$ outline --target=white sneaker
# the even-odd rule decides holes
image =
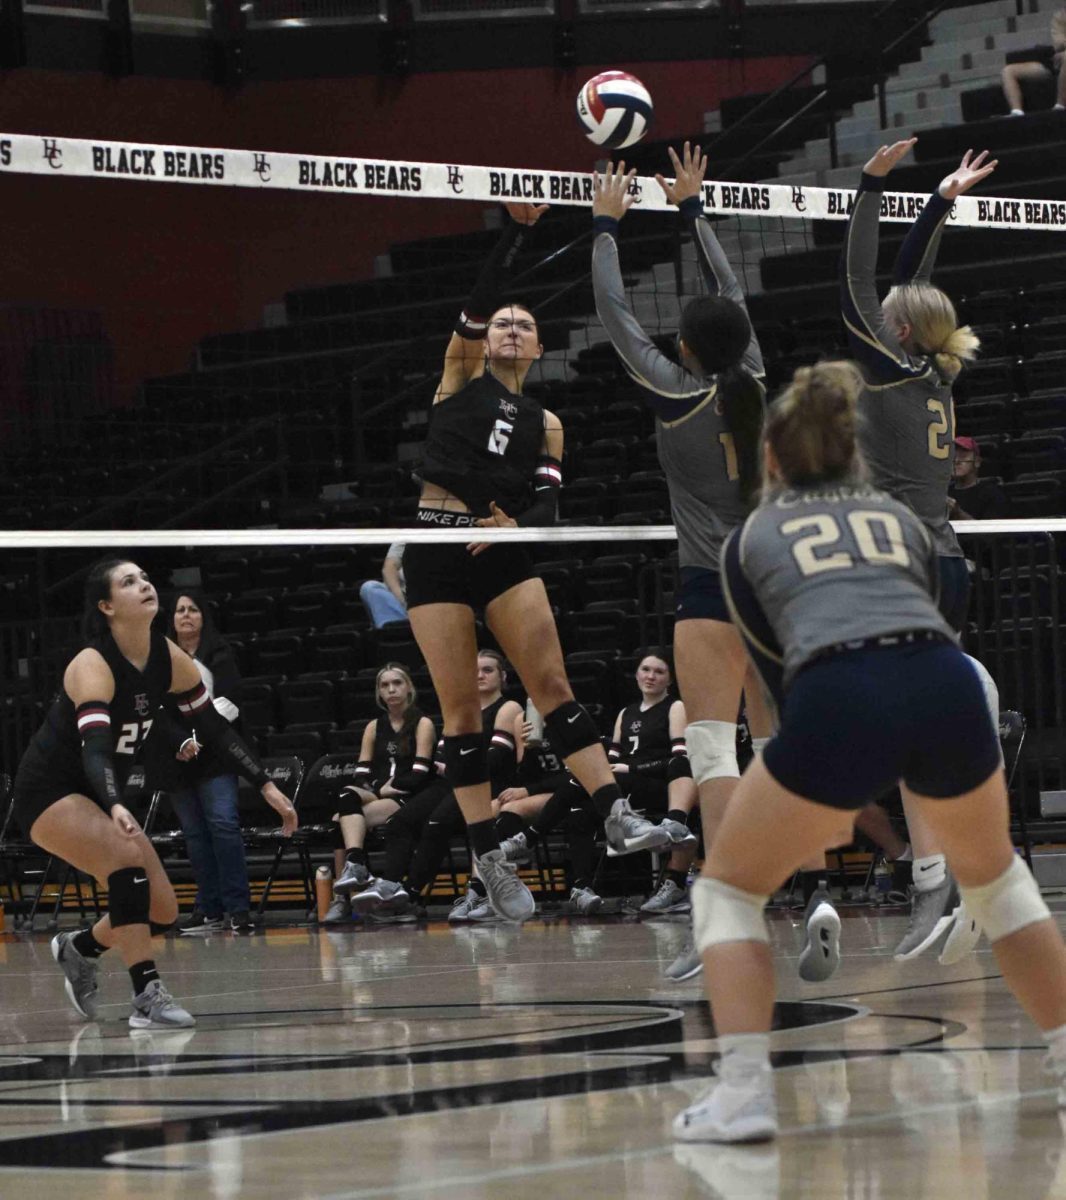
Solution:
[[[805,944],[799,958],[798,969],[799,977],[806,982],[820,982],[829,979],[839,967],[841,921],[827,893],[819,889],[810,897],[805,914]]]
[[[673,1134],[676,1140],[692,1142],[717,1142],[730,1143],[768,1140],[776,1136],[778,1130],[772,1073],[768,1066],[739,1081],[729,1081],[719,1077],[705,1096],[682,1111],[673,1121]]]
[[[981,937],[982,929],[966,907],[964,902],[960,902],[953,914],[953,923],[947,938],[938,957],[938,962],[942,965],[953,965],[975,951]]]

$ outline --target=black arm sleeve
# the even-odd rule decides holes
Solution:
[[[182,720],[197,733],[198,740],[232,768],[259,789],[269,781],[258,757],[220,714],[215,709],[203,686],[199,686],[190,691],[176,696]]]
[[[392,782],[397,790],[410,793],[420,790],[432,777],[432,760],[428,758],[415,757],[409,769],[395,775]]]
[[[85,733],[82,743],[82,765],[92,791],[91,798],[109,815],[113,805],[121,803],[115,767],[111,735],[107,727]]]
[[[632,774],[652,778],[666,779],[670,759],[666,757],[643,761],[629,764],[629,769]]]
[[[455,327],[455,331],[462,339],[478,341],[484,338],[489,318],[497,306],[497,302],[526,236],[526,227],[509,220],[503,234],[482,267],[472,292]]]

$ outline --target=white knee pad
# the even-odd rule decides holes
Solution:
[[[1049,918],[1050,912],[1041,895],[1039,887],[1025,863],[1015,854],[1011,866],[991,883],[978,887],[960,888],[960,893],[971,915],[985,931],[991,944],[1027,926]]]
[[[768,934],[763,911],[769,897],[750,894],[719,881],[700,876],[692,885],[691,893],[695,947],[702,953],[711,946],[728,942],[749,941],[768,942]]]
[[[768,736],[766,737],[752,738],[752,750],[755,755],[761,755],[772,738]]]
[[[694,779],[698,784],[715,778],[740,778],[736,754],[737,725],[733,722],[702,720],[689,723],[685,733],[686,745]]]

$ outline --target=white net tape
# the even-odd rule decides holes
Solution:
[[[122,546],[213,546],[217,547],[262,546],[389,545],[394,542],[417,543],[461,543],[502,541],[524,543],[675,541],[676,535],[673,525],[646,526],[570,526],[480,529],[462,528],[294,528],[151,530],[116,530],[0,531],[0,549],[107,548]],[[952,522],[957,532],[965,534],[1033,534],[1066,532],[1066,519],[1031,518],[1027,519],[967,521]]]
[[[0,133],[0,173],[34,174],[57,178],[71,177],[301,191],[364,196],[390,196],[486,202],[520,200],[559,205],[592,206],[592,177],[590,173],[307,155],[256,150],[208,148]],[[704,210],[713,215],[845,220],[855,193],[851,190],[778,184],[707,181],[704,185]],[[1066,231],[1066,201],[965,196],[956,201],[950,220],[957,227]],[[924,194],[885,192],[881,217],[887,221],[912,223],[928,198]],[[634,179],[635,211],[667,211],[671,209],[655,179],[645,176]]]

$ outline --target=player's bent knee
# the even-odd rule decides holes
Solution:
[[[960,887],[960,893],[971,915],[985,931],[990,942],[994,943],[1028,926],[1050,918],[1050,912],[1041,895],[1039,887],[1025,863],[1016,854],[1010,867],[990,883],[977,887]]]
[[[692,884],[693,931],[696,947],[701,953],[713,946],[731,942],[753,941],[767,943],[769,939],[763,910],[769,897],[749,893],[715,879],[701,877]]]
[[[686,728],[685,739],[693,776],[698,784],[719,778],[739,778],[740,774],[736,754],[736,737],[737,725],[733,722],[703,720],[690,723]]]
[[[600,743],[600,734],[595,722],[582,705],[572,699],[547,712],[544,718],[545,725],[552,748],[564,759],[590,746]]]
[[[151,899],[150,885],[145,868],[132,866],[112,871],[108,877],[108,906],[112,928],[120,928],[124,926],[148,924]]]

